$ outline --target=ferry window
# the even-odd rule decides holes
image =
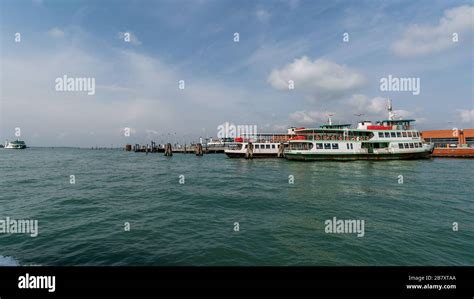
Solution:
[[[259,144],[255,144],[254,147],[255,149],[259,149],[260,147],[260,145]]]
[[[312,149],[313,147],[313,143],[309,143],[309,149]]]
[[[415,148],[419,148],[419,144],[417,143],[415,143]]]
[[[348,150],[349,148],[349,143],[346,143],[346,146]]]
[[[420,137],[420,133],[418,132],[416,132],[416,136],[419,137]]]
[[[407,132],[408,137],[412,137],[412,132]]]
[[[339,149],[338,144],[337,143],[333,143],[332,145],[332,149]]]
[[[325,143],[324,146],[325,149],[331,149],[331,145],[329,143]]]
[[[275,149],[276,148],[274,143],[273,145],[272,143],[272,149]]]
[[[404,148],[409,148],[409,147],[408,143],[404,143]]]
[[[270,144],[266,144],[266,149],[270,149]]]
[[[419,146],[422,147],[423,147],[422,143],[419,143]]]
[[[316,143],[316,149],[323,149],[323,144],[321,143]]]
[[[391,133],[391,137],[396,137],[396,136],[395,132],[391,132],[390,135]]]
[[[413,143],[409,143],[410,148],[414,148],[414,147]]]
[[[400,132],[396,132],[397,137],[400,138],[401,137],[401,133]]]
[[[378,132],[378,134],[379,138],[383,138],[384,137],[383,132]]]
[[[350,146],[352,150],[353,148],[353,144],[351,142]]]
[[[407,137],[407,133],[406,132],[402,132],[402,136],[405,137]]]
[[[384,135],[385,133],[385,138],[389,138],[390,136],[389,132],[385,132]]]
[[[247,145],[245,145],[244,144],[243,149],[246,149],[247,147]]]
[[[403,149],[403,143],[399,143],[398,145],[400,149]]]

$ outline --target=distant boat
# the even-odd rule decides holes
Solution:
[[[16,140],[17,141],[6,142],[5,145],[5,149],[25,149],[27,147],[24,141]]]

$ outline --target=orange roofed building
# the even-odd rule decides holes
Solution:
[[[435,148],[432,156],[439,157],[470,157],[474,158],[474,129],[455,129],[451,130],[441,130],[425,131],[421,132],[421,136],[425,141],[435,143]]]

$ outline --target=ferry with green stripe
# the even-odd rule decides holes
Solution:
[[[423,159],[430,158],[434,148],[434,144],[424,142],[419,131],[414,128],[412,124],[415,120],[411,119],[395,119],[395,114],[392,110],[391,102],[389,99],[387,108],[389,116],[388,119],[374,123],[370,121],[363,121],[359,122],[356,128],[351,128],[351,124],[334,125],[329,117],[328,124],[320,126],[319,128],[307,128],[295,130],[296,137],[289,141],[289,145],[284,152],[285,158],[292,160],[314,161],[315,160],[336,160],[340,161],[361,160],[390,160],[413,159]]]

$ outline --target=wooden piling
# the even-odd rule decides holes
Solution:
[[[203,151],[202,144],[200,143],[198,144],[197,144],[195,148],[195,152],[196,156],[203,156]]]
[[[247,150],[245,156],[246,159],[253,159],[253,145],[250,141],[247,146]]]
[[[167,156],[171,156],[173,155],[172,151],[172,147],[170,143],[168,143],[168,145],[167,143],[165,147],[165,151],[164,155]]]
[[[278,146],[278,152],[277,157],[282,158],[284,158],[284,144],[282,143],[281,142]]]

